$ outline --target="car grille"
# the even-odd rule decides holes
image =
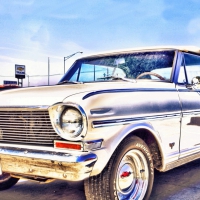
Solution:
[[[0,142],[3,143],[25,144],[34,145],[38,145],[53,146],[54,144],[54,140],[63,139],[57,135],[52,126],[50,121],[49,114],[47,110],[41,111],[42,110],[38,111],[0,111]]]

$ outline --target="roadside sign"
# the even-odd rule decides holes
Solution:
[[[6,85],[13,86],[17,85],[17,81],[13,81],[5,80],[3,81],[3,85]]]
[[[15,64],[15,78],[22,79],[26,78],[25,77],[25,65],[21,65]]]

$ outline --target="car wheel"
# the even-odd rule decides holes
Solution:
[[[13,186],[17,183],[19,179],[17,178],[11,177],[9,173],[2,173],[2,175],[0,175],[0,190],[4,190],[8,189]]]
[[[109,162],[106,167],[101,174],[91,177],[84,182],[85,188],[86,199],[89,200],[130,200],[136,200],[149,199],[151,192],[153,184],[154,176],[154,171],[152,158],[148,147],[145,142],[138,137],[134,136],[126,139],[121,143],[112,156]]]

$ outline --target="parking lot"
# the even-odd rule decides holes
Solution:
[[[150,200],[200,200],[200,160],[198,160],[193,162],[164,173],[155,172],[155,180],[153,189],[152,194]],[[10,189],[5,191],[1,191],[0,199],[3,200],[64,200],[85,200],[84,192],[78,189],[78,186],[80,189],[81,184],[70,184],[63,181],[57,181],[47,184],[40,184],[35,182],[29,181],[19,181],[14,187]]]

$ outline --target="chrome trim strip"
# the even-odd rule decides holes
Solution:
[[[200,158],[200,153],[198,152],[195,153],[181,158],[180,158],[177,160],[166,164],[166,167],[162,170],[160,170],[164,172],[174,168],[182,165],[195,160]]]
[[[177,158],[177,155],[178,157],[180,153],[178,149],[177,151],[175,151],[166,155],[166,159],[168,160],[173,158]]]
[[[0,147],[0,158],[3,153],[3,155],[16,156],[29,158],[47,160],[56,161],[70,163],[77,163],[84,162],[90,160],[94,161],[98,159],[97,158],[96,154],[92,153],[82,154],[77,154],[77,153],[74,155],[68,153],[51,151],[37,150],[28,150],[23,148],[19,148],[9,147],[5,146],[7,147]]]
[[[181,112],[183,113],[183,116],[198,115],[200,115],[200,110],[195,110],[197,111],[191,110],[193,111],[187,111],[183,112],[185,111]]]
[[[89,151],[94,150],[101,149],[102,143],[103,143],[103,139],[98,139],[96,140],[85,141],[83,142],[84,148],[83,146],[84,150],[85,151]]]
[[[39,110],[47,110],[49,107],[49,105],[39,105],[35,106],[31,105],[33,106],[8,106],[10,107],[6,106],[2,106],[1,105],[0,110],[5,111],[23,111],[30,110],[28,111]]]
[[[179,118],[181,117],[181,113],[176,113],[172,114],[158,115],[156,115],[140,117],[127,118],[119,119],[104,120],[98,121],[93,121],[92,123],[92,127],[95,128],[111,126],[118,125],[123,125],[130,124],[136,122],[140,122],[152,120],[162,120],[174,118]]]
[[[182,89],[178,89],[178,92],[188,92],[189,90],[190,94],[192,92],[196,92],[194,93],[200,92],[200,89],[196,89],[195,87],[195,90],[190,90],[186,88]]]
[[[185,155],[192,154],[191,152],[193,152],[194,155],[194,151],[196,153],[198,153],[200,149],[200,147],[197,143],[197,145],[194,145],[194,146],[190,148],[182,149],[180,152],[181,157],[184,157]]]
[[[53,140],[57,139],[58,140],[63,139],[57,135],[53,128],[50,120],[49,113],[47,109],[43,110],[37,110],[39,109],[33,110],[10,110],[2,111],[0,108],[0,143],[10,143],[23,144],[42,145],[53,146]]]
[[[90,111],[91,115],[95,116],[102,115],[112,115],[114,113],[112,109],[113,108],[99,108],[95,109],[91,109]]]
[[[92,96],[99,95],[97,94],[112,93],[116,93],[127,92],[125,93],[130,92],[177,92],[177,90],[176,89],[172,89],[158,88],[128,88],[124,89],[116,89],[102,90],[91,92],[86,95],[82,98],[84,100]]]

